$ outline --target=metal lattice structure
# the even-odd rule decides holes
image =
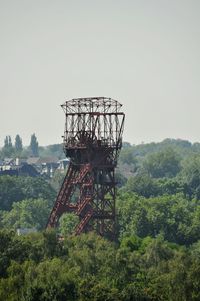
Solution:
[[[115,229],[115,204],[116,192],[115,171],[118,155],[122,145],[122,136],[125,116],[121,109],[122,105],[117,101],[110,98],[102,97],[94,97],[92,98],[79,98],[66,101],[62,106],[66,117],[64,137],[64,149],[66,157],[70,158],[70,163],[64,180],[49,218],[47,227],[56,227],[60,217],[64,212],[73,212],[79,216],[79,223],[74,230],[76,234],[93,230],[104,236],[114,237]]]

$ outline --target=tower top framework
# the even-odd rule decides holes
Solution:
[[[73,148],[74,150],[83,149],[99,149],[107,148],[115,150],[115,159],[117,158],[118,152],[122,144],[122,137],[124,122],[124,113],[120,111],[122,106],[118,101],[105,97],[93,97],[89,98],[78,98],[66,101],[62,106],[66,116],[65,130],[64,135],[64,148],[67,157],[74,157]]]
[[[104,97],[88,97],[86,98],[76,98],[69,100],[68,100],[62,105],[61,105],[66,113],[90,113],[94,112],[105,113],[115,113],[119,112],[119,111],[122,106],[123,105],[116,100],[110,98]]]

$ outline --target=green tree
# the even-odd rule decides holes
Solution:
[[[65,175],[66,174],[58,170],[56,170],[53,175],[50,181],[51,185],[55,190],[55,191],[59,191],[60,188],[63,182]]]
[[[133,149],[130,147],[127,147],[123,148],[120,154],[119,160],[123,163],[130,164],[135,164],[137,161],[135,157],[134,158]]]
[[[46,300],[44,301],[49,301],[56,300],[54,301],[67,300],[72,301],[77,299],[76,293],[76,289],[74,281],[72,280],[69,271],[67,271],[66,266],[62,260],[58,258],[54,258],[51,260],[46,260],[41,262],[37,265],[31,264],[29,265],[28,270],[25,277],[25,283],[23,293],[26,300],[34,301],[35,300],[41,301]]]
[[[24,200],[19,202],[13,203],[12,210],[11,210],[7,212],[5,211],[2,218],[2,223],[5,228],[17,230],[15,229],[20,228],[35,228],[39,230],[44,229],[46,225],[51,208],[47,200],[39,199],[30,199],[28,200]]]
[[[16,152],[20,154],[22,152],[23,148],[22,141],[21,137],[17,134],[15,138],[15,148]]]
[[[6,136],[5,140],[4,141],[4,147],[7,148],[12,148],[12,141],[11,136]]]
[[[14,151],[12,144],[12,141],[11,136],[6,136],[5,140],[4,141],[4,145],[2,151],[2,157],[11,157],[13,155]]]
[[[159,193],[157,184],[154,179],[153,179],[147,174],[139,174],[137,175],[129,178],[126,184],[125,189],[126,190],[137,193],[139,195],[146,197],[157,196],[158,194]]]
[[[151,176],[155,178],[170,177],[174,177],[179,172],[181,168],[180,163],[180,158],[176,152],[171,148],[168,148],[164,150],[156,153],[154,153],[148,156],[143,165],[149,174]]]
[[[117,203],[118,217],[118,223],[120,238],[122,238],[131,235],[136,235],[140,237],[144,237],[148,236],[155,237],[161,233],[163,234],[166,240],[183,245],[190,245],[200,239],[200,202],[197,200],[190,200],[184,197],[184,195],[180,194],[168,196],[167,195],[146,199],[130,193],[121,193],[118,197]]]
[[[38,148],[38,143],[35,133],[31,135],[30,149],[33,156],[37,157],[39,155]]]
[[[4,148],[8,148],[9,146],[9,141],[8,137],[10,136],[6,136],[6,138],[4,140]]]
[[[188,192],[188,187],[183,178],[181,177],[176,177],[172,178],[160,178],[155,180],[156,186],[157,184],[158,194],[161,195],[166,194],[171,195],[179,193],[183,193],[186,196]]]
[[[72,213],[66,213],[62,215],[60,219],[60,225],[59,229],[60,229],[62,235],[65,236],[73,233],[76,226],[78,224],[79,220],[78,216]]]
[[[11,261],[13,260],[17,261],[21,263],[22,262],[28,258],[31,247],[30,243],[26,241],[22,240],[18,237],[16,235],[13,231],[1,230],[0,231],[0,243],[1,241],[0,248],[0,277],[5,277],[6,275],[6,271],[9,266]]]
[[[195,155],[188,157],[183,163],[183,168],[181,174],[181,175],[187,186],[187,192],[190,198],[195,197],[199,199],[200,199],[200,155]]]
[[[18,178],[17,177],[5,176],[1,176],[0,179],[0,210],[10,210],[12,206],[12,203],[23,199],[24,198],[24,194],[18,182]]]
[[[118,171],[115,173],[115,179],[118,187],[122,187],[127,183],[127,179],[126,178],[123,174]]]
[[[52,144],[54,145],[49,145],[44,147],[40,146],[39,149],[39,153],[41,157],[46,157],[50,156],[49,157],[53,156],[58,158],[60,159],[65,158],[65,156],[63,150],[63,145],[61,144]]]
[[[48,200],[51,207],[55,198],[56,194],[55,190],[51,186],[51,185],[42,178],[38,177],[35,178],[31,177],[24,177],[4,176],[0,176],[0,210],[11,210],[13,202],[21,201],[25,199],[35,199],[42,198]]]

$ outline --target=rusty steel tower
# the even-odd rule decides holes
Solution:
[[[64,150],[67,158],[71,158],[67,172],[51,213],[46,227],[56,227],[61,215],[66,212],[73,212],[79,216],[79,222],[74,231],[76,235],[91,230],[95,231],[101,235],[113,238],[115,233],[115,204],[116,192],[115,171],[118,155],[122,145],[122,135],[123,131],[125,114],[121,110],[122,105],[117,101],[110,98],[102,97],[94,97],[90,98],[78,98],[67,101],[61,106],[65,113],[66,119],[64,137]]]

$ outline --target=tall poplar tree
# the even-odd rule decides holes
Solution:
[[[15,149],[19,154],[23,149],[22,140],[20,136],[17,134],[15,138]]]
[[[2,151],[2,156],[3,158],[12,156],[13,154],[14,149],[13,149],[12,145],[12,141],[11,136],[8,135],[4,140],[4,145]]]
[[[38,157],[39,153],[38,148],[38,143],[35,133],[31,135],[30,149],[33,156]]]

